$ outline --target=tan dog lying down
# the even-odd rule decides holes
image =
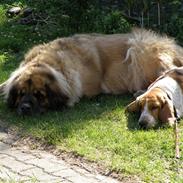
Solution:
[[[81,97],[86,96],[91,97],[101,93],[122,94],[128,92],[132,92],[147,88],[151,83],[165,71],[178,66],[183,66],[183,49],[174,42],[175,41],[164,36],[160,36],[153,32],[139,29],[127,34],[101,35],[77,35],[70,37],[57,39],[49,43],[36,46],[29,51],[20,65],[11,75],[9,79],[0,85],[0,92],[10,108],[15,108],[20,115],[28,115],[38,113],[42,113],[50,109],[60,109],[64,106],[73,106]]]
[[[139,125],[143,128],[149,128],[153,127],[158,123],[156,122],[161,121],[163,123],[168,123],[172,126],[173,123],[175,122],[176,118],[181,117],[183,116],[183,67],[179,67],[181,68],[176,68],[171,70],[167,72],[163,75],[158,78],[155,82],[151,84],[147,91],[143,94],[136,98],[136,100],[127,106],[127,111],[134,112],[140,111],[141,114],[139,120]]]

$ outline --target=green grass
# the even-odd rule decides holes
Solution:
[[[110,169],[120,173],[125,176],[137,176],[142,180],[146,182],[183,182],[183,157],[179,160],[175,160],[174,155],[174,145],[173,130],[170,128],[160,128],[153,130],[145,131],[139,130],[137,125],[138,115],[125,115],[124,108],[132,99],[131,95],[119,96],[108,96],[102,95],[92,99],[82,99],[80,103],[76,104],[75,107],[61,111],[49,112],[42,116],[20,118],[15,112],[8,110],[2,99],[0,102],[0,118],[6,121],[11,125],[17,127],[24,136],[30,135],[42,139],[48,143],[56,145],[59,149],[78,154],[85,157],[90,160],[93,160]],[[61,24],[54,24],[54,30],[51,30],[52,24],[39,25],[35,32],[35,25],[31,26],[19,25],[17,22],[18,17],[9,19],[5,16],[5,12],[12,2],[26,7],[25,1],[3,1],[10,4],[1,3],[0,8],[0,82],[3,82],[18,65],[26,51],[33,45],[56,38],[56,37],[66,35],[65,30],[60,32],[60,36],[57,30],[64,30]],[[59,16],[54,14],[53,7],[48,11],[52,20],[55,22]],[[35,7],[40,8],[37,0]],[[181,142],[183,141],[183,134],[181,131]],[[179,127],[183,129],[182,123]],[[180,148],[183,149],[182,142]]]

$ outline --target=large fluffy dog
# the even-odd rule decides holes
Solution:
[[[166,37],[162,37],[150,31],[140,30],[135,30],[128,34],[104,35],[76,35],[72,37],[57,39],[47,44],[39,45],[30,50],[18,69],[12,73],[9,79],[0,85],[0,90],[7,101],[9,107],[16,108],[19,114],[26,114],[41,113],[50,108],[61,108],[63,105],[72,106],[83,96],[91,97],[100,93],[104,93],[121,94],[127,92],[131,92],[146,88],[153,81],[166,70],[174,67],[183,65],[183,49],[179,46],[173,40]]]

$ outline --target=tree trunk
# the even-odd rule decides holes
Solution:
[[[145,27],[144,26],[144,12],[142,10],[141,15],[141,28]]]
[[[160,2],[158,2],[157,6],[158,4],[158,25],[160,26],[161,25],[161,21],[160,8]]]
[[[150,19],[149,10],[147,13],[147,22],[149,28],[150,23]]]
[[[129,8],[128,11],[128,16],[131,16],[131,12]]]

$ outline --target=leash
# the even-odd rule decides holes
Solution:
[[[177,111],[174,105],[173,104],[174,114],[175,118],[174,125],[173,129],[175,138],[175,157],[176,159],[180,159],[180,154],[179,139],[179,135],[178,122],[180,119],[180,118],[177,113]],[[166,93],[169,99],[171,100],[171,97],[167,94],[169,93]]]
[[[180,158],[180,154],[179,141],[179,135],[178,122],[180,119],[177,113],[175,106],[174,107],[174,113],[176,120],[175,118],[174,124],[174,128],[175,142],[175,158],[178,159]]]
[[[177,122],[178,124],[177,120],[177,118],[174,123],[174,127],[175,141],[175,158],[178,159],[180,158],[180,154],[179,141],[179,133],[178,126]]]

